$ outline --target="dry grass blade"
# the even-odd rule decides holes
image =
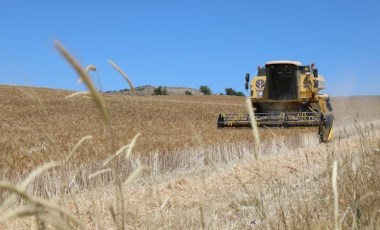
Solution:
[[[107,166],[110,161],[115,157],[118,155],[115,154],[111,156],[107,159],[106,160],[103,164],[103,166]],[[124,147],[126,147],[125,145]]]
[[[255,155],[257,159],[257,152],[261,151],[260,150],[260,138],[258,129],[254,114],[254,110],[252,104],[252,100],[251,102],[250,98],[246,98],[246,104],[249,114],[249,116],[251,120],[252,129],[252,133],[254,137],[256,151]]]
[[[98,91],[92,82],[90,78],[80,65],[66,50],[58,41],[57,42],[56,40],[55,45],[58,50],[64,57],[72,66],[84,82],[87,88],[88,88],[95,103],[101,112],[104,123],[108,126],[110,123],[110,115],[105,103],[104,99],[100,93]]]
[[[135,145],[138,138],[139,137],[142,135],[139,133],[137,134],[136,134],[130,143],[129,147],[126,154],[126,158],[129,158]]]
[[[344,120],[351,118],[357,118],[354,116],[347,116],[341,119]]]
[[[108,158],[103,164],[103,166],[106,166],[113,158],[117,156],[121,153],[126,149],[128,148],[130,144],[128,144],[122,147],[113,155]]]
[[[126,149],[130,147],[130,144],[128,144],[124,146],[119,149],[114,155],[114,156],[118,156],[119,155]]]
[[[24,205],[26,206],[21,206],[11,210],[0,217],[0,224],[11,220],[28,216],[34,216],[32,215],[38,216],[38,219],[43,219],[45,223],[49,223],[51,224],[58,229],[74,229],[69,224],[64,221],[58,213],[50,212],[42,208],[37,208],[31,205]]]
[[[159,209],[161,212],[163,210],[169,201],[170,197],[168,196],[166,196]]]
[[[85,72],[88,73],[90,71],[96,71],[96,67],[93,65],[89,65],[85,68]]]
[[[51,168],[57,167],[60,166],[60,163],[54,162],[50,162],[38,168],[31,172],[25,180],[21,183],[20,187],[23,189],[24,189],[36,178],[43,172]]]
[[[58,205],[50,201],[47,201],[37,197],[34,197],[28,194],[21,189],[9,182],[0,182],[0,188],[4,189],[17,195],[28,201],[33,205],[36,207],[42,207],[52,210],[50,211],[55,211],[64,215],[70,219],[72,221],[82,228],[84,228],[83,227],[82,223],[77,220],[72,214],[62,208]]]
[[[204,213],[203,206],[201,205],[199,206],[200,214],[201,224],[202,228],[200,229],[204,230],[206,225],[205,222]]]
[[[105,166],[115,157],[119,155],[127,149],[128,149],[126,154],[126,158],[128,158],[132,152],[133,148],[135,145],[138,137],[142,135],[139,133],[137,134],[136,134],[130,143],[122,147],[113,155],[108,158],[103,164],[103,166]]]
[[[101,174],[112,171],[109,167],[108,169],[105,169],[101,170],[89,175],[88,178],[89,179],[90,179]]]
[[[264,126],[262,127],[266,128],[268,131],[269,129],[269,131],[274,138],[276,137],[276,134],[272,131],[270,127]]]
[[[3,182],[5,181],[1,182],[0,183],[0,188],[3,188],[1,189],[7,190],[18,195],[23,198],[28,200],[29,199],[29,195],[25,192],[24,193],[24,189],[16,187],[16,186],[9,182]]]
[[[131,183],[139,174],[145,171],[148,172],[149,170],[150,169],[144,166],[140,166],[140,167],[130,174],[126,180],[124,182],[125,185],[127,185]]]
[[[109,63],[122,75],[129,85],[131,89],[131,92],[135,92],[134,87],[132,83],[129,79],[126,73],[124,73],[122,69],[117,66],[112,60],[109,60]]]
[[[38,168],[31,172],[25,180],[21,182],[20,186],[19,186],[21,190],[25,190],[29,184],[43,172],[51,168],[60,166],[60,164],[56,162],[50,162]],[[1,208],[1,209],[5,209],[9,207],[16,198],[16,197],[14,194],[9,197],[9,198],[5,200]]]
[[[70,94],[65,97],[65,99],[69,99],[70,98],[81,95],[87,95],[91,93],[87,91],[82,91],[84,92],[77,92]]]
[[[0,182],[0,188],[1,188],[10,192],[14,193],[22,198],[31,202],[32,203],[47,207],[47,208],[51,208],[55,210],[63,212],[69,214],[58,206],[51,202],[43,200],[43,199],[31,196],[24,191],[20,188],[9,182]]]
[[[55,212],[41,212],[43,213],[38,213],[38,218],[42,220],[44,223],[48,223],[52,225],[55,229],[76,229],[67,222],[61,217],[59,213]],[[43,227],[42,229],[44,229]]]
[[[88,73],[90,71],[96,71],[96,67],[93,65],[89,65],[85,68],[84,72],[85,70],[85,73]],[[77,83],[79,84],[84,81],[82,79],[80,76]]]
[[[339,197],[338,196],[337,179],[337,163],[336,159],[333,163],[332,181],[332,187],[334,198],[334,225],[335,229],[339,229],[338,226],[338,218],[339,210],[338,201]]]
[[[30,205],[25,205],[27,206],[21,206],[13,209],[5,213],[2,213],[0,217],[0,224],[4,223],[4,222],[13,220],[21,217],[35,215],[36,213],[36,209],[35,207]]]
[[[86,136],[82,138],[81,139],[81,140],[76,144],[67,157],[66,156],[65,162],[68,162],[69,160],[70,159],[77,149],[85,140],[92,139],[92,136]]]

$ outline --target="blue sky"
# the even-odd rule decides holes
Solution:
[[[170,1],[166,0],[156,1],[79,1],[65,0],[35,1],[3,0],[0,6],[0,84],[26,85],[75,90],[82,90],[83,86],[76,84],[76,74],[54,48],[53,41],[58,40],[85,66],[91,63],[97,67],[103,90],[113,90],[127,88],[127,84],[123,79],[107,62],[111,59],[126,71],[135,85],[150,85],[183,86],[197,88],[201,85],[209,85],[214,93],[224,92],[225,88],[230,87],[244,92],[244,76],[246,72],[255,73],[258,65],[263,65],[266,61],[280,59],[299,60],[305,64],[316,63],[320,73],[326,77],[328,88],[325,92],[334,95],[380,95],[380,38],[380,0],[346,1],[259,1],[247,0],[235,1],[213,0]],[[96,73],[91,74],[96,81]]]

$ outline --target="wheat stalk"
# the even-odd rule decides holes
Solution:
[[[255,156],[257,159],[260,152],[260,138],[258,129],[256,121],[254,114],[254,109],[252,105],[252,102],[250,98],[246,98],[246,105],[248,110],[251,123],[252,129],[252,133],[254,138],[255,144],[255,150],[256,148],[255,154]]]
[[[100,170],[94,173],[89,175],[88,178],[89,179],[90,179],[104,173],[112,171],[112,169],[108,168],[106,169]]]
[[[124,185],[127,185],[131,183],[140,173],[144,172],[148,172],[150,171],[149,168],[148,168],[144,166],[140,166],[140,167],[136,169],[136,170],[132,172],[124,182]]]
[[[9,221],[14,219],[20,217],[28,216],[36,214],[36,210],[34,206],[30,205],[25,205],[13,209],[7,212],[8,213],[3,213],[0,217],[0,224],[6,222],[4,221]]]
[[[339,209],[338,198],[339,198],[337,184],[337,167],[337,162],[335,159],[333,163],[332,180],[332,187],[334,198],[334,225],[335,229],[339,229],[338,222]]]
[[[27,186],[36,178],[43,172],[49,169],[54,167],[58,167],[60,164],[56,162],[50,162],[32,171],[25,180],[20,183],[19,189],[24,190],[26,190]],[[1,208],[1,210],[3,210],[9,208],[12,203],[16,198],[16,197],[13,193],[9,198],[5,200]]]
[[[137,134],[136,134],[130,143],[122,147],[114,154],[107,159],[103,164],[103,166],[105,166],[115,157],[119,155],[127,149],[127,152],[125,158],[129,158],[136,143],[138,137],[142,135],[139,133]]]
[[[81,92],[76,92],[68,95],[64,98],[67,99],[77,96],[82,95],[87,95],[91,93],[87,91],[79,91]]]
[[[47,222],[59,229],[72,229],[70,222],[76,223],[77,226],[83,229],[83,225],[70,213],[63,209],[58,205],[52,202],[27,194],[26,189],[29,184],[33,181],[42,173],[52,168],[60,166],[62,163],[54,162],[50,162],[34,170],[17,186],[9,182],[0,182],[0,188],[11,193],[11,196],[2,204],[0,211],[2,214],[0,217],[0,224],[13,219],[28,216],[36,216],[38,224]],[[5,212],[16,198],[16,195],[28,201],[26,205],[22,205],[14,209],[11,209],[7,212]],[[74,147],[64,162],[64,163],[68,161],[79,146],[86,140],[91,138],[89,135],[81,139]]]
[[[3,214],[0,218],[0,225],[6,221],[28,215],[28,216],[33,215],[39,216],[45,212],[51,215],[55,212],[62,215],[57,215],[60,219],[59,220],[55,218],[51,218],[52,222],[57,221],[61,222],[65,224],[66,228],[71,228],[69,222],[65,223],[63,218],[66,217],[83,229],[83,225],[70,213],[65,210],[51,201],[47,201],[37,197],[32,196],[26,193],[22,187],[18,187],[9,182],[0,182],[0,188],[10,192],[14,195],[17,195],[26,200],[31,204],[21,206],[16,209],[12,209],[5,213],[2,211]],[[42,171],[41,167],[35,171]],[[30,176],[34,177],[35,175]],[[30,208],[33,207],[33,209]]]
[[[62,44],[57,41],[56,40],[55,45],[55,46],[64,58],[68,61],[78,74],[85,84],[91,93],[91,95],[95,103],[101,112],[104,123],[108,126],[110,123],[110,115],[105,103],[104,99],[100,93],[98,91],[85,71],[83,70],[78,61],[75,60],[73,56],[71,56],[68,52],[63,46]]]
[[[128,158],[129,158],[135,145],[138,138],[139,137],[142,135],[139,133],[137,133],[134,137],[130,143],[125,157]]]
[[[68,156],[66,157],[65,162],[65,163],[69,161],[69,160],[75,152],[77,149],[85,140],[92,139],[92,136],[86,136],[82,138],[78,141],[78,142],[70,152]]]
[[[88,73],[90,71],[96,71],[96,67],[93,65],[88,65],[84,70],[85,73]],[[79,84],[83,82],[82,76],[81,78],[80,76],[77,82]]]
[[[126,149],[129,148],[130,144],[128,144],[124,146],[119,149],[116,153],[112,155],[107,159],[106,160],[103,164],[103,166],[106,166],[113,158],[117,156],[121,153]]]
[[[131,89],[132,94],[134,91],[135,93],[135,91],[134,87],[132,83],[129,79],[129,78],[126,73],[111,60],[109,60],[109,62],[123,77],[127,82],[129,85]]]

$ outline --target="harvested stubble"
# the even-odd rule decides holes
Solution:
[[[123,214],[126,219],[125,227],[129,229],[157,229],[187,229],[191,228],[228,229],[256,228],[263,229],[299,229],[354,228],[375,228],[379,226],[380,216],[378,212],[380,205],[380,174],[376,167],[380,162],[380,142],[379,123],[374,126],[369,125],[357,129],[360,133],[327,145],[318,143],[314,136],[304,136],[303,146],[289,147],[294,137],[286,138],[279,142],[268,143],[265,147],[268,151],[259,156],[259,161],[252,157],[252,144],[242,144],[231,147],[231,152],[245,152],[245,160],[226,163],[217,163],[212,167],[203,167],[199,169],[178,170],[171,173],[141,179],[130,186],[122,188],[124,211],[109,211],[115,201],[120,202],[113,186],[103,186],[90,190],[86,189],[74,195],[62,195],[59,200],[62,205],[71,212],[90,229],[117,229],[113,216],[117,219]],[[334,198],[332,189],[333,161],[337,161],[337,191],[339,195],[337,215],[338,226],[334,226]],[[23,227],[33,225],[33,219],[26,219],[22,222],[18,221],[4,227]]]
[[[286,149],[289,143],[285,140],[283,144],[272,143],[272,147],[278,145],[283,146],[276,151],[268,152],[257,159],[253,158],[251,145],[242,148],[247,152],[245,160],[229,164],[216,164],[216,168],[208,167],[198,170],[182,170],[143,180],[124,190],[128,222],[127,226],[132,229],[139,228],[186,229],[193,228],[222,229],[243,229],[247,228],[272,229],[330,229],[334,228],[334,200],[331,181],[333,160],[338,161],[337,190],[339,194],[338,228],[374,227],[379,226],[380,190],[379,178],[380,174],[376,169],[379,162],[380,135],[378,131],[371,129],[362,133],[329,145],[319,145],[313,140],[303,147]],[[106,228],[113,226],[111,218],[102,212],[102,206],[112,203],[115,198],[109,187],[105,187],[86,194],[78,201],[81,205],[79,213],[84,214],[92,207],[91,215],[100,217],[99,221],[91,223],[91,228]],[[65,202],[68,207],[72,207],[73,201],[69,199]],[[88,197],[99,202],[92,203]],[[235,152],[241,151],[234,147]]]

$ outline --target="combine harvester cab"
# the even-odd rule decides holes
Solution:
[[[249,84],[250,79],[250,75],[246,74],[246,79],[245,87],[250,93],[250,97],[254,109],[255,119],[258,126],[266,126],[270,127],[277,126],[281,127],[302,126],[319,126],[319,134],[322,142],[327,142],[333,140],[333,120],[332,109],[328,95],[318,93],[325,88],[325,79],[320,75],[314,65],[303,65],[297,61],[272,61],[266,63],[264,67],[258,67],[258,72]],[[218,128],[229,127],[251,127],[251,119],[248,114],[243,113],[241,114],[219,114],[217,124]]]

